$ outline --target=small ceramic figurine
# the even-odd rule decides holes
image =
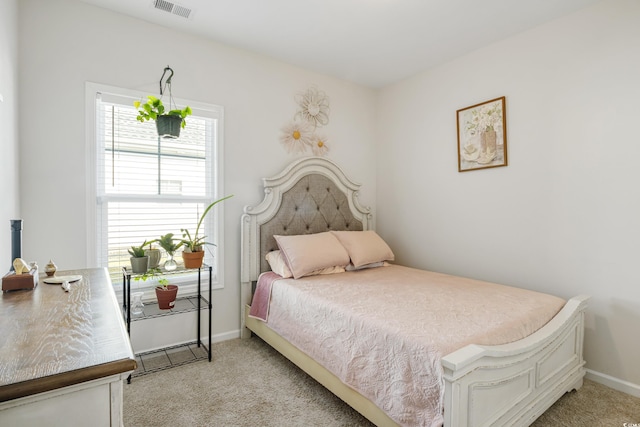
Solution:
[[[57,267],[53,261],[51,259],[48,264],[45,267],[45,272],[47,276],[54,276],[56,271],[57,271]]]
[[[27,264],[24,260],[20,258],[16,258],[13,262],[13,264],[14,270],[16,275],[20,275],[23,273],[29,273],[30,270],[28,265]]]

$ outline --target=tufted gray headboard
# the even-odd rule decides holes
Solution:
[[[250,303],[252,282],[256,280],[261,272],[268,271],[269,267],[265,259],[266,253],[277,248],[273,235],[292,235],[316,233],[331,230],[367,230],[372,228],[372,219],[369,208],[361,206],[357,198],[360,185],[348,179],[342,170],[332,161],[318,157],[310,157],[293,162],[281,173],[271,178],[263,178],[265,196],[262,202],[254,206],[245,206],[241,221],[241,303],[244,311],[244,305]]]
[[[356,218],[350,210],[346,194],[339,189],[334,182],[324,175],[311,174],[301,177],[293,187],[283,193],[280,207],[273,217],[260,226],[260,272],[268,271],[269,267],[265,257],[268,252],[278,249],[274,235],[290,235],[311,234],[331,230],[363,230],[362,221]]]

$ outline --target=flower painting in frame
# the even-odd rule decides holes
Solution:
[[[505,105],[505,97],[502,97],[461,109],[457,111],[458,153],[458,166],[459,172],[503,166],[507,166],[506,114]]]

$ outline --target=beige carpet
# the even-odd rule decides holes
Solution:
[[[212,362],[202,361],[134,378],[131,384],[125,384],[124,422],[126,427],[169,426],[245,426],[249,427],[316,426],[373,426],[368,421],[256,337],[249,340],[232,340],[215,344],[212,349]],[[567,394],[534,423],[535,427],[559,426],[622,427],[627,423],[640,423],[640,400],[587,380],[579,391]]]

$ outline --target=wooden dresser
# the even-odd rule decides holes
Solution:
[[[122,312],[105,268],[56,272],[56,276],[71,275],[82,275],[82,281],[71,283],[71,291],[67,293],[58,285],[45,284],[42,280],[34,290],[2,293],[0,303],[0,426],[58,425],[71,426],[122,426],[123,381],[136,366],[128,335],[124,326]]]

